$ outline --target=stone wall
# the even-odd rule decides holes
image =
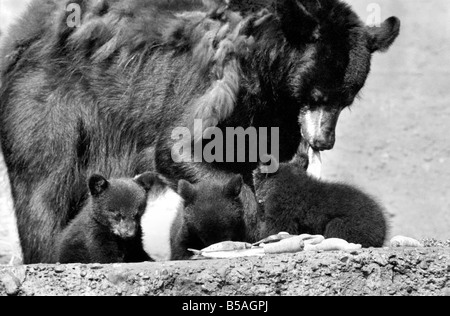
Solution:
[[[417,249],[383,249],[359,251],[351,254],[342,252],[326,253],[301,253],[293,255],[268,256],[261,258],[154,263],[103,265],[47,265],[8,267],[0,267],[0,295],[108,295],[218,295],[222,296],[299,295],[331,295],[430,295],[435,296],[450,295],[450,248],[419,248]]]

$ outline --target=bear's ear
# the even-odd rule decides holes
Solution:
[[[143,174],[138,176],[134,179],[140,186],[144,188],[144,190],[149,191],[151,190],[158,178],[158,175],[152,172],[147,172]]]
[[[92,196],[97,196],[101,195],[104,191],[108,189],[109,185],[109,183],[103,176],[95,174],[90,177],[89,182],[89,188]]]
[[[237,176],[233,176],[233,177],[224,188],[224,194],[228,197],[233,198],[237,198],[240,194],[242,190],[243,184],[244,184],[243,179],[241,175],[235,175]]]
[[[386,20],[378,27],[366,27],[367,32],[369,36],[368,41],[368,48],[372,53],[378,51],[383,52],[387,50],[393,43],[398,36],[400,32],[400,27],[401,23],[399,19],[395,17],[391,17]]]
[[[197,194],[195,187],[190,183],[189,182],[184,180],[180,180],[178,184],[178,194],[182,197],[184,201],[188,204],[192,203],[195,199]]]
[[[289,41],[297,42],[302,41],[312,41],[316,32],[315,32],[318,27],[318,22],[298,0],[277,0],[276,5],[277,12],[281,22],[281,26],[284,33]]]

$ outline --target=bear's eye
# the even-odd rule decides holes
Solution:
[[[118,213],[113,216],[114,220],[119,221],[123,218],[121,214],[119,213]]]
[[[314,88],[311,92],[311,99],[314,104],[322,105],[325,104],[329,101],[329,99],[328,95],[321,90],[317,88]]]

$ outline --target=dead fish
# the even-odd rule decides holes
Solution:
[[[415,239],[403,236],[396,236],[390,240],[390,246],[391,248],[410,247],[423,247],[423,244],[418,241]]]
[[[248,249],[252,248],[252,245],[248,243],[242,242],[224,241],[226,242],[221,242],[210,246],[201,250],[203,252],[209,252],[228,251],[232,251]]]
[[[305,245],[316,245],[322,243],[325,239],[325,237],[321,235],[315,235],[303,234],[299,236],[304,240]]]
[[[251,249],[252,245],[248,243],[243,242],[239,242],[225,241],[226,242],[221,242],[210,246],[201,250],[189,249],[187,250],[192,252],[196,255],[200,255],[204,257],[215,258],[218,256],[222,257],[223,255],[222,253],[230,252],[234,252],[244,250]],[[234,257],[231,255],[227,257]]]
[[[343,251],[350,252],[362,249],[362,245],[358,244],[349,243],[343,239],[331,238],[330,239],[326,239],[320,243],[315,245],[311,244],[306,244],[305,247],[305,251]]]
[[[278,242],[282,240],[290,238],[295,236],[296,235],[291,235],[288,233],[284,232],[280,232],[280,233],[276,235],[272,235],[258,242],[253,244],[252,246],[257,247],[263,245],[261,244],[266,244]]]
[[[263,244],[264,253],[271,254],[295,253],[296,253],[304,250],[305,244],[301,236],[293,236],[293,237],[285,239],[282,240],[275,243]]]
[[[240,258],[247,257],[264,256],[264,249],[260,248],[255,248],[251,249],[244,249],[228,251],[224,251],[206,252],[201,251],[192,249],[187,249],[190,251],[194,253],[195,255],[200,256],[204,258],[217,259],[221,259]]]

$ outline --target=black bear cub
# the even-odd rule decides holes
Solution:
[[[91,176],[88,183],[90,195],[84,208],[63,232],[57,248],[57,261],[61,263],[111,263],[135,261],[145,261],[128,259],[133,256],[130,252],[140,247],[135,245],[136,239],[140,244],[140,228],[139,223],[146,206],[147,191],[150,185],[148,180],[149,174],[145,174],[133,179],[114,179],[108,180],[99,174]]]
[[[157,179],[149,193],[146,210],[141,222],[143,237],[144,250],[153,260],[160,261],[189,259],[193,255],[187,248],[202,249],[216,243],[224,241],[243,241],[245,237],[245,230],[243,205],[240,197],[243,184],[242,176],[235,176],[225,179],[206,179],[195,185],[183,180],[179,180],[178,191],[174,191],[161,176],[155,176]]]
[[[266,173],[263,165],[254,172],[254,182],[257,198],[262,209],[260,231],[262,238],[284,231],[294,234],[318,234],[328,238],[340,238],[352,243],[360,244],[364,247],[382,247],[385,241],[387,230],[387,224],[382,207],[371,197],[354,187],[346,184],[325,182],[309,176],[306,171],[308,164],[307,145],[302,145],[293,161],[286,163],[281,163],[277,172],[272,174]]]
[[[180,181],[178,192],[184,200],[184,210],[178,219],[180,221],[173,226],[173,260],[185,259],[193,255],[186,249],[202,249],[216,243],[227,241],[244,241],[246,234],[246,229],[244,221],[244,208],[241,197],[241,192],[243,185],[243,179],[239,174],[222,183],[209,181],[203,181],[196,185],[193,185],[183,180]]]

